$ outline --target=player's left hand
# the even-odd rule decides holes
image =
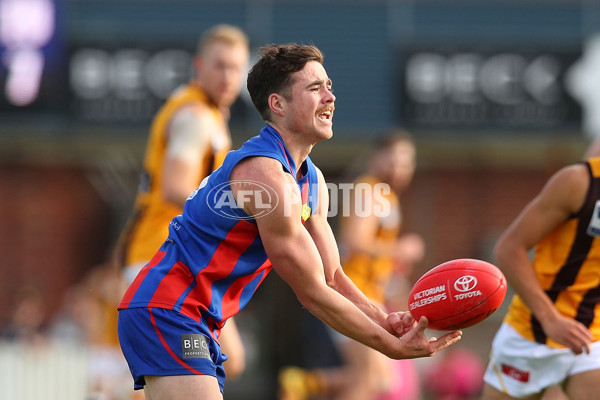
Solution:
[[[455,343],[460,340],[462,336],[462,332],[458,330],[446,334],[439,338],[434,337],[428,338],[424,332],[428,325],[427,317],[422,316],[419,321],[415,323],[412,329],[403,336],[398,339],[401,350],[401,354],[392,358],[398,358],[405,359],[409,358],[428,357],[433,355],[439,351]]]
[[[412,327],[416,322],[412,316],[409,312],[393,312],[388,315],[384,323],[384,328],[394,335],[399,337],[410,331]]]
[[[590,345],[593,339],[592,334],[585,325],[571,318],[566,317],[557,313],[556,317],[554,318],[541,321],[543,331],[548,337],[560,344],[571,349],[576,354],[584,353],[589,354],[591,350]]]

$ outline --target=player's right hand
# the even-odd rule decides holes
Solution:
[[[388,314],[384,326],[389,332],[399,337],[409,332],[411,328],[416,322],[410,313],[411,312],[395,312]]]

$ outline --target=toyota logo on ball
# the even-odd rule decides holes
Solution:
[[[474,276],[466,275],[457,279],[454,283],[454,287],[457,291],[462,292],[466,292],[472,290],[476,287],[477,283],[477,279]]]

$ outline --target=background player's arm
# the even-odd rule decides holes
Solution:
[[[381,240],[377,239],[377,233],[379,226],[379,218],[374,211],[377,204],[375,197],[372,191],[362,190],[355,192],[356,196],[362,196],[361,207],[371,206],[371,210],[365,210],[365,215],[358,216],[355,211],[356,201],[352,195],[350,199],[350,211],[344,222],[346,228],[342,232],[342,238],[350,253],[362,253],[377,257],[381,256],[388,257],[392,257],[394,248],[393,242]],[[374,187],[368,186],[372,189]]]
[[[420,235],[413,233],[404,233],[394,241],[380,239],[377,234],[380,227],[380,218],[376,210],[386,207],[397,207],[397,210],[389,210],[390,213],[397,212],[400,219],[400,207],[386,199],[383,195],[376,193],[377,187],[369,184],[370,190],[364,190],[356,191],[356,196],[362,196],[360,204],[364,212],[361,216],[355,212],[357,206],[355,196],[350,196],[350,212],[344,221],[344,228],[341,233],[345,249],[351,254],[359,253],[366,254],[372,257],[384,257],[392,259],[398,269],[407,274],[411,272],[413,264],[423,260],[425,253],[425,243]],[[370,209],[365,208],[370,205]]]
[[[313,239],[301,222],[301,205],[299,189],[291,175],[283,171],[278,161],[262,157],[254,157],[243,161],[234,168],[230,180],[248,180],[260,183],[265,187],[270,188],[279,197],[279,203],[273,211],[256,219],[262,242],[275,270],[291,287],[302,304],[315,315],[336,330],[393,358],[411,358],[431,355],[459,339],[459,332],[450,333],[439,340],[428,340],[424,333],[426,318],[414,325],[410,331],[400,338],[395,337],[370,318],[345,297],[327,285],[325,272],[319,251]],[[257,201],[251,196],[241,205],[251,216],[265,210],[261,206],[266,203],[267,196]],[[234,187],[234,194],[239,202],[241,198]]]
[[[551,177],[542,190],[523,210],[501,236],[494,250],[496,260],[514,289],[521,297],[542,325],[545,332],[552,339],[570,348],[577,353],[582,352],[582,346],[589,351],[588,345],[591,340],[590,332],[579,322],[561,315],[540,285],[527,252],[557,227],[566,222],[570,215],[578,211],[582,206],[589,184],[588,175],[584,165],[573,165],[562,169]]]
[[[207,110],[202,105],[185,107],[177,112],[170,121],[166,154],[163,169],[163,175],[161,191],[165,200],[182,207],[190,193],[196,189],[201,179],[201,163],[210,146],[211,135],[215,133],[217,128]]]

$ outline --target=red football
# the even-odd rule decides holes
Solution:
[[[485,261],[474,259],[456,259],[441,264],[426,272],[414,285],[409,295],[409,309],[413,317],[417,320],[422,316],[426,316],[429,322],[428,328],[436,330],[453,330],[465,328],[480,322],[488,317],[503,303],[507,290],[507,285],[505,277],[497,267]]]

